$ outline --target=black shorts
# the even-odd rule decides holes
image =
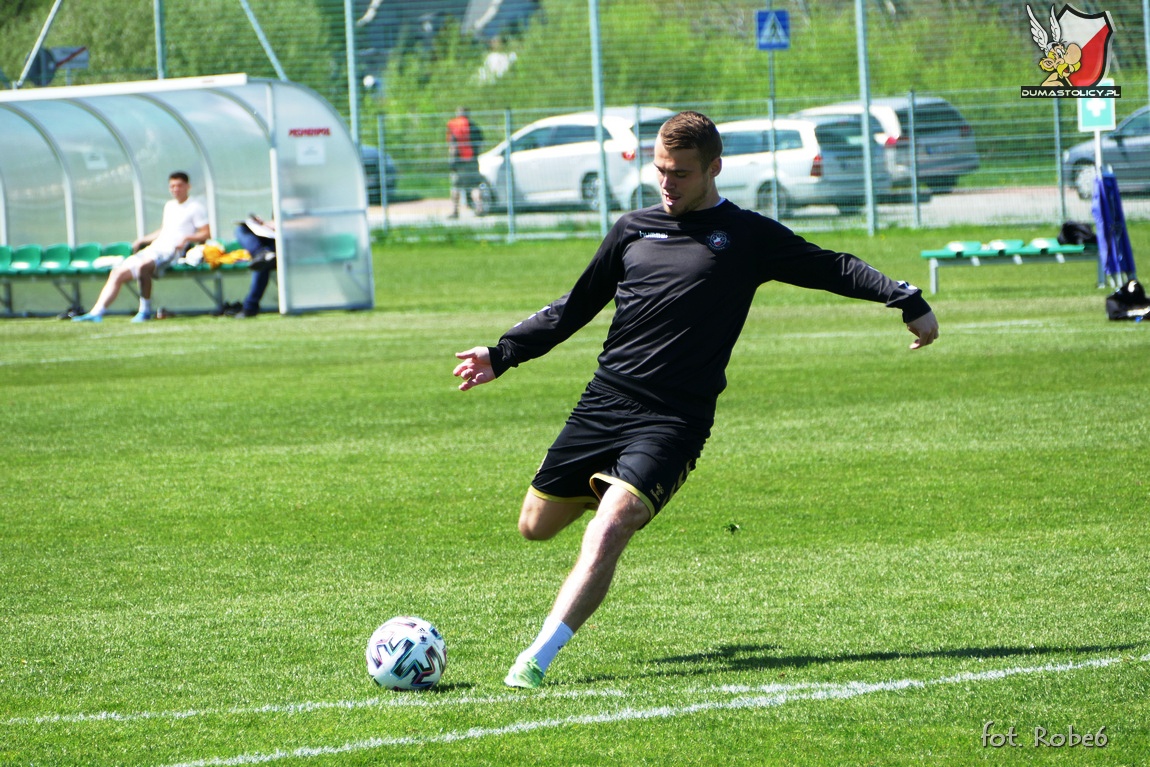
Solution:
[[[450,175],[450,184],[453,189],[462,190],[469,190],[479,186],[484,180],[480,172],[477,159],[470,160],[456,160],[451,162]]]
[[[653,518],[669,501],[693,469],[710,431],[679,416],[657,411],[595,379],[589,385],[544,459],[531,485],[531,492],[546,500],[596,505],[610,484],[622,485],[643,501]]]

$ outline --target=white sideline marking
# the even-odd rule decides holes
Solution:
[[[409,696],[377,697],[363,700],[319,701],[285,704],[272,704],[255,707],[237,707],[218,709],[190,709],[182,711],[163,711],[124,713],[108,711],[93,713],[61,714],[10,718],[3,725],[12,726],[92,722],[129,722],[154,719],[167,720],[178,720],[210,716],[241,716],[265,714],[284,714],[291,715],[333,709],[352,710],[379,707],[429,707],[479,705],[511,702],[522,699],[522,695],[511,693],[493,696],[441,698],[415,693]],[[608,690],[557,691],[538,694],[536,698],[627,697],[627,692]]]
[[[858,682],[793,685],[795,689],[778,690],[783,685],[766,685],[759,687],[719,687],[714,691],[741,694],[749,692],[773,692],[773,694],[738,697],[732,700],[694,703],[683,706],[660,706],[644,709],[626,708],[619,711],[520,722],[498,727],[457,730],[436,735],[387,738],[371,738],[335,746],[303,747],[266,753],[213,758],[173,764],[166,767],[240,767],[277,761],[283,759],[335,755],[389,747],[448,743],[572,726],[679,717],[710,711],[769,708],[803,700],[844,700],[868,694],[1001,679],[1013,676],[1046,673],[1060,673],[1089,668],[1099,668],[1121,663],[1123,659],[1111,657],[1080,662],[963,673],[930,680],[903,679],[876,683]],[[1149,654],[1140,658],[1141,663],[1150,660]],[[801,692],[797,688],[808,688]]]

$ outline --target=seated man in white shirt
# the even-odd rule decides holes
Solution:
[[[88,313],[75,317],[73,321],[100,322],[107,309],[116,299],[122,286],[133,279],[139,280],[140,307],[132,322],[141,322],[152,319],[154,315],[151,305],[152,279],[158,277],[190,246],[203,243],[210,238],[210,226],[206,209],[200,201],[189,198],[190,184],[188,175],[180,170],[169,175],[169,188],[172,198],[165,205],[160,229],[135,241],[133,245],[133,254],[112,270],[95,304]]]

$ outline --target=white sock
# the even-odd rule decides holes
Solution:
[[[140,298],[139,311],[145,313],[151,311],[151,303],[150,299]]]
[[[525,660],[533,657],[541,670],[545,672],[561,648],[570,640],[574,632],[564,623],[556,618],[549,616],[544,622],[542,628],[534,643],[519,656],[518,660]]]

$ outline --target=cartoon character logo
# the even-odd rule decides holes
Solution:
[[[1105,77],[1108,67],[1113,26],[1109,13],[1085,14],[1068,5],[1056,14],[1053,4],[1050,9],[1049,32],[1037,20],[1029,4],[1026,7],[1029,18],[1032,37],[1042,53],[1037,65],[1047,74],[1041,87],[1093,87]]]

